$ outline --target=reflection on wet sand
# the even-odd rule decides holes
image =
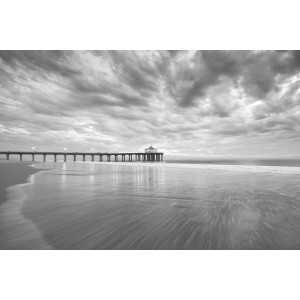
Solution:
[[[23,186],[23,190],[28,196],[22,206],[22,214],[33,223],[47,244],[57,249],[300,249],[300,189],[297,174],[279,174],[197,169],[169,168],[158,166],[128,165],[89,163],[66,163],[44,163],[39,167],[51,169],[34,175],[35,183]],[[24,242],[20,240],[15,246],[21,248]]]

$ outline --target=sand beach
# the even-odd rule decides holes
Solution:
[[[32,175],[40,171],[32,167],[33,163],[29,162],[0,161],[0,175],[1,181],[0,190],[1,199],[0,206],[0,249],[7,250],[23,250],[30,249],[28,250],[41,249],[53,249],[43,238],[43,237],[33,222],[24,217],[21,211],[25,200],[27,199],[27,195],[23,191],[23,187],[30,183],[31,175]]]
[[[0,206],[0,249],[154,249],[300,249],[300,209],[299,168],[277,167],[222,166],[137,163],[48,162],[34,165],[35,171],[25,164],[13,163],[15,170],[20,166],[29,172],[24,175],[31,173],[29,183],[16,185],[8,188],[8,200]]]
[[[13,186],[19,184],[26,183],[28,179],[29,176],[37,172],[38,172],[38,170],[32,167],[33,163],[24,161],[23,162],[13,161],[0,160],[0,206],[7,198],[7,193],[6,189],[11,186]]]

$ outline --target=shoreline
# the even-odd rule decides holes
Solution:
[[[30,176],[41,171],[41,169],[35,168],[33,166],[34,162],[30,162],[24,161],[23,162],[17,161],[12,161],[0,160],[0,179],[1,177],[0,184],[0,206],[8,200],[8,189],[13,186],[21,184],[25,184],[29,182],[28,181]]]
[[[28,185],[32,184],[31,177],[43,170],[35,167],[36,162],[2,161],[0,159],[0,174],[1,178],[0,189],[0,242],[0,250],[34,250],[38,249],[49,250],[53,248],[44,238],[41,232],[36,225],[36,224],[22,214],[23,203],[27,198],[24,188]]]
[[[7,192],[9,201],[7,201],[0,206],[0,250],[51,250],[54,248],[45,239],[35,223],[31,220],[25,217],[22,213],[22,208],[27,197],[27,196],[23,188],[32,183],[31,182],[14,185],[7,188]],[[33,176],[32,173],[29,177]]]
[[[120,162],[88,162],[75,162],[37,163],[30,167],[44,172],[31,175],[26,183],[15,185],[7,189],[8,199],[0,208],[0,249],[11,250],[28,249],[70,249],[178,249],[299,249],[298,228],[294,226],[299,215],[299,205],[297,199],[298,187],[298,176],[282,176],[278,174],[270,178],[261,172],[259,177],[253,172],[237,173],[233,174],[219,170],[211,170],[207,172],[201,167],[200,173],[194,171],[200,166],[181,165],[178,169],[179,164]],[[192,184],[187,186],[181,179],[186,176]],[[240,170],[241,166],[221,166],[226,169],[234,167]],[[78,177],[78,172],[89,176]],[[166,173],[156,171],[164,168]],[[53,168],[58,171],[48,172]],[[262,223],[262,216],[267,216]],[[115,176],[120,171],[121,176]],[[62,174],[67,176],[52,176]]]

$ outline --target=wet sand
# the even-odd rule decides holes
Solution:
[[[40,171],[30,166],[34,163],[30,162],[22,162],[12,161],[0,160],[0,205],[6,201],[7,199],[7,191],[6,189],[11,186],[19,184],[26,183],[29,176]]]
[[[300,249],[300,202],[299,169],[258,167],[254,169],[243,166],[235,167],[225,166],[221,168],[198,166],[173,166],[168,164],[84,163],[49,163],[35,164],[38,169],[48,169],[30,176],[30,184],[15,186],[9,192],[9,200],[0,207],[0,243],[3,249]]]
[[[233,170],[229,166],[226,170],[168,166],[162,164],[146,165],[141,164],[75,163],[57,163],[52,170],[44,171],[34,176],[36,182],[23,188],[28,197],[22,208],[22,214],[34,223],[48,243],[55,249],[300,249],[300,198],[299,175],[294,173],[288,174],[280,172],[281,169],[258,168],[258,173],[243,166]],[[46,169],[52,164],[51,163],[38,165]]]
[[[0,190],[1,199],[0,212],[0,250],[16,250],[53,249],[44,239],[40,231],[32,221],[23,216],[21,210],[28,196],[23,192],[23,188],[30,183],[32,175],[40,171],[40,170],[31,167],[32,162],[0,161],[0,177],[1,181]]]

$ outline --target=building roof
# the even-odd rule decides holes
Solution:
[[[151,147],[144,149],[147,150],[156,150],[154,147],[150,146]]]

